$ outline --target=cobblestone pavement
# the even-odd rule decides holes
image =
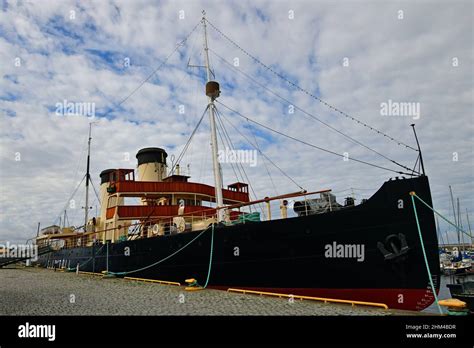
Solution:
[[[251,295],[245,295],[209,289],[191,292],[187,291],[182,287],[140,282],[121,279],[105,279],[88,275],[75,274],[37,268],[6,268],[0,270],[0,315],[318,315],[373,315],[380,316],[397,314],[398,312],[367,307],[353,307],[349,305],[325,304],[320,302],[293,300]]]

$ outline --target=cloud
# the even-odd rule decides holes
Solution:
[[[111,167],[136,167],[134,154],[142,147],[159,146],[177,157],[205,109],[204,70],[186,65],[203,65],[202,31],[200,26],[156,74],[150,75],[200,20],[202,8],[206,8],[208,20],[242,47],[273,70],[336,107],[411,146],[415,145],[411,128],[412,118],[381,116],[380,104],[389,100],[420,103],[421,117],[416,122],[436,208],[449,217],[452,213],[448,184],[465,209],[474,217],[473,94],[472,3],[467,1],[402,3],[300,1],[296,2],[266,1],[219,2],[215,1],[86,1],[50,1],[32,2],[5,1],[0,16],[0,113],[1,117],[0,150],[0,240],[22,241],[34,235],[38,220],[45,226],[53,223],[68,204],[69,197],[84,175],[86,142],[89,119],[84,116],[56,115],[55,105],[65,100],[75,103],[95,103],[97,113],[92,142],[92,177],[97,187],[99,171]],[[284,98],[366,145],[407,166],[413,166],[417,154],[361,126],[299,91],[253,60],[208,25],[211,64],[222,89],[220,101],[259,122],[316,145],[394,169],[393,163],[345,138],[298,110],[289,113],[289,105],[231,68],[220,57],[252,77]],[[251,141],[256,139],[262,151],[298,184],[309,190],[332,188],[340,200],[354,192],[358,199],[369,197],[384,181],[395,174],[341,159],[249,124],[222,106],[218,106],[228,133],[236,148],[249,148],[247,141],[231,126],[230,121]],[[258,198],[300,189],[261,155],[256,168],[244,167]],[[213,183],[209,144],[209,124],[206,116],[181,164],[190,165],[192,180]],[[84,192],[78,189],[76,208],[67,210],[70,221],[79,226],[82,222]],[[223,165],[225,185],[237,180],[232,167]],[[441,231],[453,230],[441,221]],[[142,83],[142,87],[124,101]]]

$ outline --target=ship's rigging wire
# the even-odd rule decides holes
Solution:
[[[226,138],[224,142],[223,135],[220,133],[223,133],[223,130],[221,130],[222,127],[218,118],[216,118],[218,121],[216,125],[216,127],[217,133],[220,139],[223,146],[223,147],[227,146],[226,143],[227,143],[227,139]],[[236,179],[236,181],[241,181],[241,177],[242,179],[243,182],[243,175],[239,176],[236,171],[235,168],[234,164],[231,161],[230,165]],[[240,172],[240,167],[237,166],[237,168]]]
[[[198,22],[193,28],[185,37],[183,40],[176,44],[175,48],[165,58],[158,67],[153,70],[143,81],[124,98],[117,104],[116,103],[115,108],[112,108],[100,117],[104,117],[119,107],[132,96],[147,82],[166,64],[173,54],[177,52],[180,47],[184,46],[184,45],[192,34],[194,33],[196,29],[202,22]]]
[[[215,109],[216,113],[217,125],[220,125],[221,128],[223,133],[226,138],[227,145],[228,145],[230,149],[235,149],[234,145],[229,135],[221,118],[220,117],[219,112],[216,107]],[[237,163],[237,167],[241,173],[242,179],[243,182],[247,182],[250,188],[252,194],[255,200],[259,199],[244,168],[242,163]],[[258,204],[263,216],[266,216],[265,212],[262,206],[262,204]],[[249,210],[252,211],[252,206],[249,206]],[[237,179],[239,181],[238,176]]]
[[[231,39],[213,24],[209,20],[205,19],[208,24],[220,35],[241,51],[250,58],[282,80],[293,87],[309,96],[330,109],[331,109],[343,116],[371,130],[376,133],[385,137],[401,146],[418,152],[417,149],[398,140],[381,131],[350,115],[336,107],[330,104],[301,87],[288,79],[271,67],[264,63],[244,49],[241,46]]]
[[[222,130],[223,135],[225,140],[226,140],[226,145],[223,141],[223,145],[229,146],[229,149],[235,149],[234,143],[233,143],[221,118],[218,110],[215,107],[217,123],[219,125]],[[238,162],[236,167],[239,171],[240,175],[241,173],[242,182],[247,182],[251,188],[255,199],[257,199],[257,197],[253,189],[247,174],[244,168],[242,163]],[[239,181],[239,179],[237,176],[237,180]]]
[[[180,163],[184,156],[191,143],[193,138],[201,124],[206,113],[208,111],[209,105],[208,105],[203,112],[199,120],[189,138],[179,155],[171,170],[171,173],[173,173],[175,169],[176,165]],[[245,175],[245,177],[254,196],[256,200],[257,198],[256,194],[249,180],[244,168],[242,166],[242,170],[244,174],[244,175],[241,173],[243,179]],[[235,173],[237,178],[238,178],[237,174],[234,172]],[[261,208],[261,209],[263,213],[263,208]],[[215,108],[216,112],[217,114],[217,110]],[[238,167],[239,168],[239,172],[240,172],[240,168]]]
[[[72,185],[77,179],[77,175],[79,171],[80,166],[83,164],[83,155],[84,155],[86,154],[87,150],[87,145],[88,135],[86,132],[86,136],[85,134],[84,139],[81,144],[82,144],[81,149],[82,149],[78,159],[76,169],[75,169],[72,181]],[[84,160],[85,160],[85,156],[84,156]]]
[[[173,174],[176,167],[181,161],[185,154],[188,148],[191,143],[194,136],[200,126],[209,107],[208,105],[203,112],[199,120],[190,136],[187,141],[183,149],[179,155],[177,160],[174,162],[170,172],[170,176],[171,175]],[[152,215],[155,211],[157,206],[153,206],[153,208],[144,221],[150,222],[149,221],[149,220]],[[131,234],[135,234],[136,231],[143,227],[145,227],[145,225],[136,225],[132,230]]]
[[[173,165],[171,169],[171,173],[174,173],[175,166],[179,164],[188,148],[194,136],[202,122],[205,115],[209,107],[209,105],[208,105],[203,112],[199,120],[190,136],[187,141],[184,147],[180,153],[177,159]]]
[[[218,110],[216,108],[217,119],[220,124],[221,124],[221,128],[223,129],[224,134],[228,140],[229,148],[234,149],[235,149],[235,147],[231,139],[220,114]],[[264,163],[267,173],[270,179],[274,189],[278,195],[277,190],[274,183],[267,166],[265,161],[265,157],[263,157],[264,159]],[[262,152],[259,146],[256,138],[254,134],[250,129],[251,133],[253,136],[258,153],[262,153]],[[244,168],[243,167],[242,163],[239,162],[240,166],[244,172],[245,174],[246,182],[248,182],[250,187],[251,186],[250,181],[248,178]],[[254,192],[255,199],[257,199],[257,197]]]
[[[202,151],[201,161],[200,161],[201,163],[199,171],[198,182],[201,182],[203,177],[203,173],[206,171],[203,169],[208,167],[209,158],[210,156],[210,151]]]
[[[188,59],[188,64],[189,66],[189,62],[194,52],[198,36],[196,35],[193,40],[189,49],[189,54],[186,56],[190,57]],[[190,76],[190,74],[188,73],[184,73],[183,76],[177,84],[175,85],[174,90],[179,91],[180,89],[180,87],[184,80]]]
[[[209,51],[215,55],[227,65],[244,76],[250,80],[255,84],[259,86],[283,101],[287,103],[311,118],[327,127],[333,131],[345,137],[354,143],[359,145],[375,153],[393,163],[398,166],[402,167],[406,170],[414,172],[415,170],[406,166],[401,164],[376,150],[368,146],[345,133],[327,123],[313,114],[296,105],[294,103],[280,95],[279,94],[258,81],[251,76],[229,62],[224,58],[213,50],[209,48]],[[418,171],[417,174],[421,174]]]
[[[321,151],[329,153],[339,157],[346,158],[350,160],[371,166],[403,175],[414,176],[412,173],[398,171],[385,167],[362,160],[349,156],[347,157],[334,151],[323,148],[300,139],[294,137],[284,133],[265,125],[246,116],[217,100],[216,102],[242,118],[270,131],[293,140]]]
[[[76,187],[72,193],[69,198],[66,202],[65,206],[64,207],[58,215],[58,216],[55,220],[55,222],[59,219],[62,214],[67,207],[68,206],[75,195],[77,191],[83,182],[86,176],[85,174],[82,179]]]
[[[421,163],[419,163],[420,157],[419,155],[418,155],[413,168],[412,171],[413,172],[417,172],[419,173],[421,169],[420,166],[421,168]],[[418,171],[415,171],[415,169],[417,165],[418,164],[419,164],[418,167]]]
[[[216,107],[217,114],[222,115],[241,136],[251,145],[263,156],[273,165],[286,177],[291,181],[299,188],[304,192],[304,188],[301,186],[290,176],[277,165],[265,154],[261,151],[259,150],[258,146],[257,146],[250,141],[228,118],[224,115],[220,113]],[[216,101],[220,104],[227,108],[224,104],[220,103],[222,102]],[[233,110],[228,108],[230,111],[234,111]]]
[[[93,189],[94,192],[97,199],[97,202],[100,206],[101,202],[101,201],[98,194],[95,186],[92,180],[92,177],[89,178],[89,179],[92,185]]]
[[[85,137],[84,135],[84,140],[83,140],[81,148],[82,148],[81,152],[79,156],[79,160],[77,161],[77,165],[73,175],[71,184],[73,184],[76,180],[82,160],[83,154],[87,153],[86,152],[87,146],[85,146],[87,143],[88,136],[87,133]],[[63,214],[63,213],[65,209],[63,209],[58,215],[54,221],[54,222],[58,221]],[[67,203],[66,202],[65,208],[67,207]],[[70,200],[66,201],[69,202]],[[84,180],[84,179],[85,178],[81,179]]]
[[[271,183],[276,195],[279,195],[277,188],[274,182],[270,172],[267,165],[265,156],[264,158],[263,156],[263,163],[266,170],[268,176],[269,176]],[[254,139],[254,140],[259,152],[262,152],[259,145],[258,141],[251,127],[249,129]],[[250,123],[249,122],[249,124],[250,127]]]
[[[181,47],[185,44],[201,23],[201,21],[199,21],[184,38],[183,40],[179,42],[171,52],[165,58],[158,67],[153,70],[143,81],[118,103],[111,107],[108,111],[101,115],[102,118],[106,116],[119,107],[124,103],[131,97],[147,82],[159,71],[178,50]],[[85,175],[79,184],[74,190],[72,195],[70,199],[68,199],[64,207],[58,215],[55,220],[56,222],[62,214],[62,213],[66,208],[72,198],[75,194],[85,178]],[[79,167],[79,163],[76,170],[76,174]]]

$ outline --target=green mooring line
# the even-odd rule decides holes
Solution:
[[[424,258],[425,263],[427,270],[431,286],[436,303],[440,314],[444,314],[439,304],[438,299],[434,285],[428,262],[423,240],[420,226],[415,203],[414,196],[416,196],[415,192],[410,193],[414,211],[417,227]]]
[[[85,265],[92,260],[95,256],[96,255],[94,255],[82,263],[79,263],[79,269]],[[77,267],[77,265],[76,263],[76,267],[69,267],[65,269],[69,272],[76,271]],[[93,253],[97,254],[103,248],[105,244],[103,244],[98,250]]]
[[[206,288],[208,284],[210,278],[211,270],[213,256],[213,252],[214,234],[214,224],[212,224],[211,242],[210,251],[210,256],[208,269],[208,273],[205,285],[204,284],[204,288]]]
[[[107,273],[116,276],[123,276],[129,274],[138,272],[155,266],[167,260],[177,254],[190,245],[196,240],[204,234],[209,228],[208,226],[206,229],[201,232],[189,242],[179,249],[166,257],[156,262],[144,267],[130,271],[120,272],[114,272],[110,271]],[[214,230],[214,224],[212,224],[212,233]],[[208,276],[209,278],[209,273]]]
[[[439,216],[444,220],[456,228],[456,229],[465,234],[469,237],[472,238],[472,236],[463,230],[458,226],[450,221],[440,213],[430,206],[423,200],[415,194],[415,197],[420,201],[426,206]]]

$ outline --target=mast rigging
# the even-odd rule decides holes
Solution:
[[[215,190],[217,208],[223,207],[222,180],[220,165],[218,159],[218,148],[215,118],[215,108],[214,101],[218,94],[214,96],[208,95],[208,108],[211,132],[211,143],[213,166]],[[207,78],[206,90],[209,84],[212,83],[211,78],[211,71],[209,61],[209,57],[205,11],[202,11],[203,16],[202,21],[204,36],[204,43],[205,63]],[[220,222],[224,220],[224,210],[220,208],[217,212],[217,221]]]
[[[85,175],[86,184],[85,182],[86,188],[85,205],[84,210],[85,208],[84,227],[84,232],[87,232],[88,213],[89,209],[89,193],[90,171],[90,159],[91,137],[92,122],[90,124],[89,122],[89,127],[88,148],[87,160],[86,177]]]

